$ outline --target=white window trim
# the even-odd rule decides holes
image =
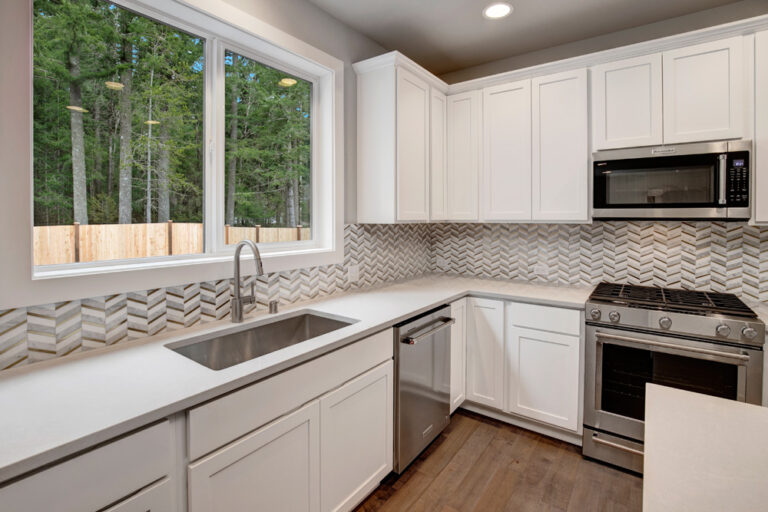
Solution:
[[[206,50],[206,95],[204,117],[206,148],[204,214],[204,254],[147,258],[37,267],[33,267],[32,86],[32,0],[4,5],[0,25],[0,40],[3,48],[19,50],[1,52],[0,67],[3,71],[14,69],[17,73],[1,73],[0,94],[4,115],[0,117],[0,276],[0,310],[10,308],[228,278],[232,276],[233,246],[224,245],[224,166],[219,163],[220,172],[214,172],[216,159],[224,159],[216,148],[224,148],[223,70],[214,69],[213,53],[230,49],[313,82],[312,141],[313,161],[312,241],[260,245],[265,273],[338,263],[343,260],[343,62],[266,23],[223,2],[212,0],[111,0],[117,4],[207,39]],[[246,263],[245,274],[253,267]],[[214,109],[218,99],[222,108]]]

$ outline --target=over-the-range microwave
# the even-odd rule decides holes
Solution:
[[[593,153],[593,218],[612,219],[707,219],[742,220],[750,218],[750,141],[738,140],[717,142],[685,144],[601,151]]]

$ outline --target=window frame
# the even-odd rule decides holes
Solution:
[[[224,245],[224,140],[225,134],[224,79],[224,50],[230,50],[313,82],[311,147],[312,241],[259,244],[266,273],[343,262],[343,79],[344,65],[342,61],[228,4],[211,0],[110,0],[115,4],[205,40],[204,154],[203,253],[197,254],[40,266],[33,265],[33,148],[32,139],[33,33],[33,0],[16,3],[15,12],[3,17],[0,27],[18,50],[19,58],[3,57],[0,65],[21,68],[17,77],[0,83],[0,98],[15,98],[16,105],[5,119],[17,118],[0,129],[15,125],[8,140],[0,142],[6,154],[10,148],[25,149],[13,156],[0,156],[3,167],[25,161],[20,171],[3,177],[3,185],[0,189],[0,217],[10,213],[29,222],[0,222],[6,238],[0,249],[0,266],[5,286],[0,286],[0,309],[32,305],[206,281],[231,278],[234,245]],[[247,263],[244,272],[249,272],[253,267]],[[243,259],[253,259],[244,252]]]

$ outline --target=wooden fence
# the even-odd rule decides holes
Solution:
[[[34,265],[41,265],[137,258],[170,255],[195,254],[203,252],[203,225],[199,223],[175,223],[171,221],[165,223],[139,224],[117,224],[38,226],[34,227]],[[247,238],[259,243],[282,242],[311,239],[311,230],[300,226],[291,228],[255,227],[237,227],[225,226],[225,242],[231,245]]]

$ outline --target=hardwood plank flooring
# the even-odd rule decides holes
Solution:
[[[642,478],[582,458],[578,447],[476,414],[461,410],[454,415],[450,425],[400,477],[391,473],[374,492],[356,508],[357,512],[435,511],[439,512],[550,511],[606,511],[629,512],[642,510]]]

